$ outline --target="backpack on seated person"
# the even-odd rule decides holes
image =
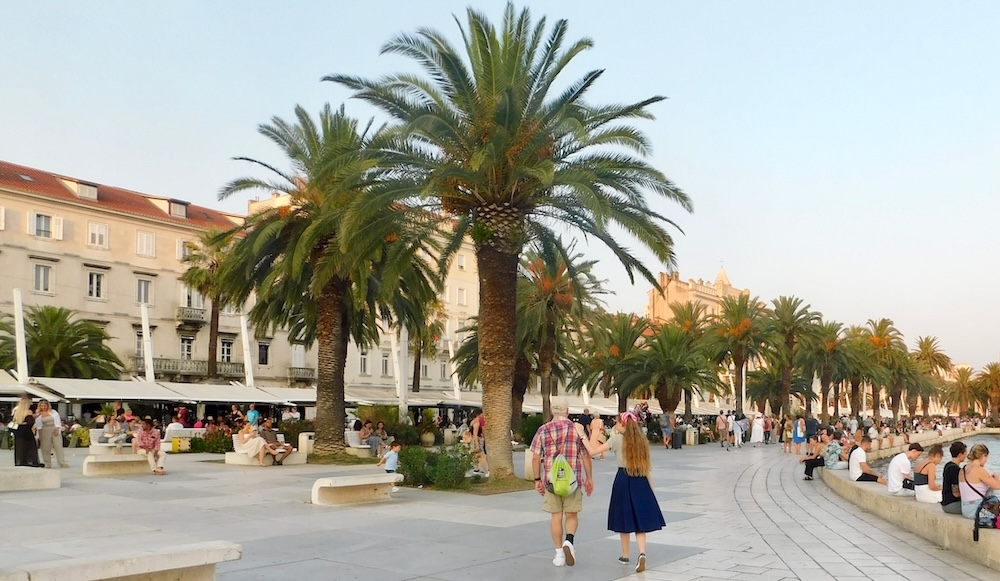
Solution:
[[[550,470],[547,488],[551,492],[556,495],[562,497],[567,497],[573,494],[577,490],[578,486],[577,480],[571,465],[563,454],[559,454],[554,459]]]
[[[977,543],[979,539],[979,528],[993,529],[997,528],[997,515],[1000,510],[1000,500],[995,494],[984,498],[977,507],[974,517],[974,523],[973,538]]]

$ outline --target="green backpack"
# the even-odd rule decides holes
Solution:
[[[554,459],[550,470],[549,477],[548,490],[554,494],[561,497],[567,497],[573,494],[577,490],[578,486],[577,480],[571,465],[563,454],[559,454]]]

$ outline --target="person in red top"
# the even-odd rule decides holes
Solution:
[[[555,547],[555,557],[552,562],[556,566],[573,566],[576,560],[574,538],[578,525],[578,514],[583,508],[583,492],[590,496],[594,488],[591,457],[585,450],[572,422],[568,417],[568,407],[564,400],[554,399],[551,403],[552,420],[539,428],[531,444],[536,491],[544,497],[543,510],[551,515],[550,530]],[[548,477],[553,461],[560,454],[564,455],[571,466],[579,486],[571,495],[564,497],[558,496],[548,490]]]
[[[155,475],[164,475],[164,454],[161,448],[161,439],[159,430],[155,429],[151,419],[147,418],[142,421],[142,429],[137,432],[135,437],[136,441],[135,446],[136,452],[146,456]]]

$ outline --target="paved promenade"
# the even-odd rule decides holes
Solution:
[[[137,549],[212,540],[242,543],[244,559],[220,565],[220,580],[246,581],[286,579],[393,580],[509,580],[548,579],[609,580],[624,578],[680,581],[734,579],[751,581],[854,579],[890,580],[998,580],[1000,573],[967,562],[887,523],[857,511],[830,492],[821,481],[803,482],[799,465],[775,446],[726,451],[707,445],[674,450],[654,449],[655,485],[668,528],[649,537],[647,573],[639,575],[616,562],[620,551],[617,537],[606,530],[607,504],[615,468],[612,460],[597,462],[597,490],[587,501],[577,538],[578,564],[573,568],[553,566],[546,516],[540,510],[541,498],[533,491],[488,497],[403,488],[391,502],[352,508],[316,507],[308,503],[312,480],[325,476],[373,471],[374,467],[293,466],[260,468],[224,466],[209,455],[168,456],[166,477],[83,478],[79,473],[84,451],[68,451],[73,468],[63,471],[63,489],[51,491],[0,493],[0,507],[6,534],[0,537],[0,565],[8,566],[68,557],[91,556],[128,547]],[[12,465],[11,452],[1,451],[0,466]]]

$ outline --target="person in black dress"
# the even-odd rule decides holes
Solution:
[[[22,396],[14,411],[14,420],[17,424],[14,435],[14,466],[25,466],[40,467],[37,443],[33,430],[35,419],[31,409],[31,400],[26,396]]]

